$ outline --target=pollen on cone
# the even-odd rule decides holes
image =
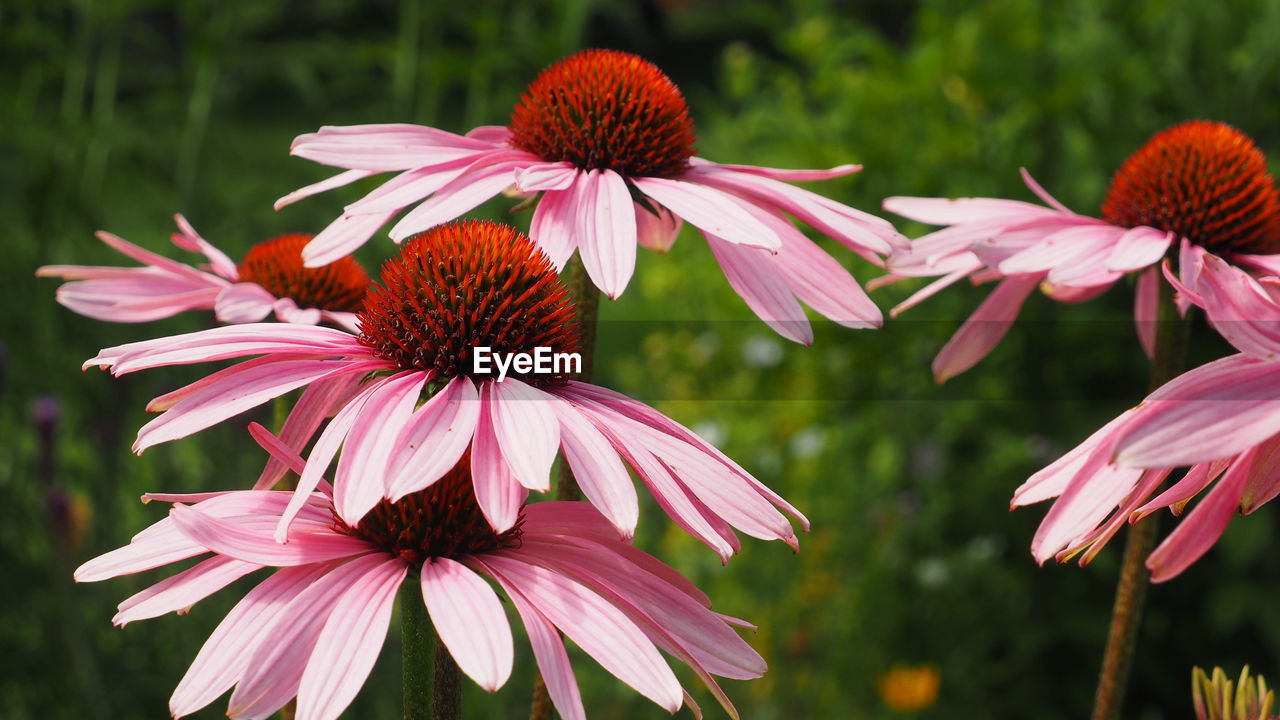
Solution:
[[[540,346],[557,353],[580,352],[581,340],[574,306],[549,259],[530,239],[511,227],[487,221],[461,221],[433,228],[404,242],[398,255],[384,263],[379,284],[371,290],[360,315],[361,341],[379,356],[405,369],[435,370],[441,379],[474,374],[471,357],[475,347],[488,347],[493,354],[531,353]],[[508,372],[510,376],[538,385],[562,383],[568,378],[554,374]]]
[[[310,268],[304,266],[301,255],[302,249],[314,236],[310,234],[286,234],[256,244],[247,253],[237,269],[241,281],[258,284],[278,298],[290,298],[300,307],[352,313],[359,309],[369,288],[370,278],[358,261],[348,256],[322,267]]]
[[[1124,162],[1113,178],[1101,211],[1105,220],[1122,227],[1148,226],[1168,231],[1215,252],[1229,251],[1267,254],[1280,251],[1280,193],[1267,169],[1265,157],[1248,136],[1224,123],[1196,119],[1159,132]]]
[[[685,99],[676,85],[655,65],[635,55],[619,51],[595,49],[574,54],[548,67],[532,82],[513,111],[509,127],[513,145],[553,162],[568,161],[582,169],[610,169],[624,176],[672,177],[685,171],[694,152],[695,133]]]

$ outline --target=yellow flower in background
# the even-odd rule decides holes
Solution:
[[[1211,677],[1198,667],[1193,669],[1193,698],[1197,720],[1274,720],[1278,717],[1270,713],[1274,705],[1274,691],[1268,689],[1265,679],[1260,675],[1250,676],[1247,664],[1234,684],[1220,667],[1214,667]]]
[[[896,665],[877,679],[877,689],[883,701],[892,709],[899,712],[915,712],[928,708],[936,702],[939,690],[940,676],[938,670],[930,665],[914,666]]]

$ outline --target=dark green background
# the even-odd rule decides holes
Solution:
[[[164,717],[167,697],[206,635],[240,591],[226,590],[189,613],[113,629],[114,604],[162,574],[74,586],[73,567],[122,542],[164,512],[136,502],[143,490],[177,491],[246,486],[263,459],[236,422],[134,457],[127,450],[148,399],[206,372],[202,367],[153,371],[118,380],[78,366],[101,347],[209,325],[207,314],[142,325],[108,325],[76,316],[53,303],[55,281],[36,281],[32,270],[45,262],[120,263],[91,233],[104,228],[169,255],[170,214],[183,211],[208,239],[237,256],[256,241],[284,231],[316,231],[373,182],[272,212],[272,199],[325,175],[326,169],[286,155],[291,138],[325,124],[412,121],[454,130],[504,122],[521,88],[547,63],[584,46],[610,46],[645,54],[683,87],[698,125],[700,154],[715,160],[804,167],[864,162],[864,173],[817,187],[841,201],[873,211],[886,194],[1030,196],[1017,179],[1023,165],[1071,208],[1096,213],[1112,170],[1151,134],[1176,121],[1203,116],[1236,124],[1268,150],[1280,153],[1280,1],[1034,3],[1027,0],[851,2],[732,0],[654,3],[469,0],[465,2],[188,2],[11,0],[0,8],[0,215],[3,368],[0,372],[0,554],[0,718]],[[639,543],[697,579],[723,610],[760,624],[750,640],[771,664],[764,680],[728,685],[746,718],[893,718],[875,691],[875,678],[894,664],[932,664],[942,673],[940,698],[921,718],[1078,718],[1087,713],[1109,612],[1119,542],[1090,567],[1036,567],[1026,550],[1043,509],[1006,510],[1011,492],[1023,479],[1143,394],[1146,369],[1129,324],[1131,290],[1125,283],[1082,307],[1033,298],[1002,347],[976,369],[936,389],[927,370],[932,356],[986,290],[959,286],[877,331],[851,331],[820,322],[811,349],[778,340],[732,294],[700,237],[688,230],[668,257],[644,252],[627,294],[604,307],[597,381],[645,400],[701,431],[809,513],[814,525],[799,554],[751,540],[727,568],[646,504]],[[1268,507],[1230,527],[1223,542],[1185,575],[1152,591],[1128,717],[1187,718],[1192,664],[1280,672],[1275,515]],[[592,718],[660,717],[664,714],[581,657],[575,665]],[[523,717],[530,687],[529,650],[519,634],[518,668],[496,696],[466,687],[467,717]],[[398,716],[398,635],[393,631],[380,662],[347,717]],[[59,421],[42,436],[34,410],[42,397],[57,401]],[[93,511],[77,542],[62,509],[79,502]],[[1193,352],[1202,360],[1225,351],[1202,327]],[[373,268],[393,247],[381,236],[359,254]],[[877,271],[828,244],[865,281]],[[875,293],[885,308],[906,295],[905,286]],[[510,202],[499,199],[479,212],[501,218]],[[711,718],[722,716],[707,693],[694,691]],[[221,717],[223,700],[199,716]]]

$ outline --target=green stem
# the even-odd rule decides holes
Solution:
[[[403,713],[404,720],[428,720],[431,716],[432,671],[435,634],[425,608],[419,583],[408,580],[401,587],[399,600],[401,614]]]
[[[1158,523],[1157,515],[1151,515],[1129,527],[1103,660],[1091,720],[1119,720],[1136,646],[1149,576],[1144,563],[1155,545]],[[1179,317],[1172,299],[1172,288],[1161,280],[1150,378],[1152,391],[1178,375],[1185,367],[1190,325],[1189,318]]]
[[[461,716],[461,674],[459,668],[446,647],[439,637],[435,636],[434,696],[432,707],[432,720],[459,720]]]

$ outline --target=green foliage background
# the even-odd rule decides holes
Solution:
[[[0,718],[162,717],[170,690],[238,591],[231,589],[179,615],[112,629],[113,606],[160,574],[76,587],[69,578],[76,564],[122,543],[164,511],[136,502],[143,490],[185,491],[246,485],[263,459],[236,422],[134,457],[127,450],[148,399],[200,375],[201,367],[155,371],[117,380],[78,365],[103,346],[207,326],[212,319],[194,314],[148,325],[108,325],[76,316],[53,303],[54,284],[31,275],[41,263],[120,263],[91,233],[101,228],[169,254],[170,214],[180,212],[234,257],[258,240],[286,231],[317,231],[371,183],[272,212],[271,200],[327,172],[286,154],[291,137],[324,124],[409,121],[455,130],[504,122],[521,88],[547,63],[584,46],[611,46],[642,53],[661,65],[685,90],[698,123],[700,154],[715,160],[796,167],[862,162],[866,171],[819,188],[839,200],[874,211],[886,195],[986,195],[1030,199],[1016,172],[1023,165],[1069,206],[1095,213],[1112,170],[1152,132],[1179,120],[1202,116],[1236,124],[1272,153],[1280,153],[1280,2],[941,0],[867,2],[734,0],[647,2],[472,0],[468,3],[84,0],[64,4],[11,0],[0,10],[0,200],[3,369],[0,378],[0,558]],[[1128,323],[1131,289],[1122,285],[1084,306],[1061,306],[1035,297],[1003,345],[981,366],[938,389],[929,379],[929,360],[986,289],[956,288],[872,333],[819,323],[813,347],[791,345],[767,331],[728,288],[700,237],[688,230],[668,256],[643,253],[631,289],[605,308],[597,381],[647,401],[705,434],[808,512],[814,527],[796,556],[783,546],[750,541],[728,567],[671,526],[652,503],[643,508],[640,543],[703,584],[722,610],[760,624],[750,640],[772,665],[764,680],[729,687],[746,718],[894,718],[875,690],[875,678],[895,664],[931,664],[941,671],[941,697],[921,717],[1079,718],[1087,712],[1105,633],[1119,542],[1090,567],[1036,567],[1026,550],[1042,509],[1006,510],[1012,489],[1144,392],[1145,364]],[[1128,717],[1187,718],[1192,664],[1280,673],[1276,513],[1266,508],[1230,527],[1223,542],[1183,577],[1152,589]],[[662,717],[657,710],[581,656],[575,665],[593,718]],[[396,632],[348,717],[389,718],[399,714]],[[531,680],[528,647],[519,642],[519,666],[509,685],[494,696],[466,687],[467,717],[523,717]],[[43,441],[36,410],[57,401],[57,426]],[[1201,327],[1194,346],[1199,360],[1225,352]],[[393,247],[381,237],[360,252],[373,268]],[[64,508],[79,504],[92,510],[76,538]],[[830,246],[865,281],[877,270]],[[911,289],[894,287],[874,295],[886,309]],[[481,211],[502,218],[509,202],[495,201]],[[721,716],[707,693],[695,693],[711,717]],[[198,716],[220,717],[221,701]]]

